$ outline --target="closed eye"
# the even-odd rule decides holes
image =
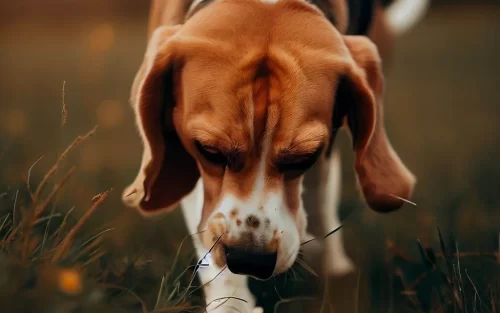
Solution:
[[[307,170],[315,164],[322,152],[322,147],[321,147],[311,153],[301,154],[294,154],[285,151],[279,154],[277,158],[275,166],[279,172],[284,173],[287,179],[291,179],[301,175]]]
[[[195,141],[195,145],[199,153],[209,162],[215,165],[222,166],[226,166],[228,162],[228,159],[221,151],[214,147],[207,145],[205,145],[198,141]]]

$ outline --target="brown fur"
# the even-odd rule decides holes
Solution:
[[[139,190],[124,199],[145,213],[152,213],[173,208],[183,196],[190,192],[201,174],[205,185],[203,220],[207,218],[226,192],[244,199],[249,196],[256,179],[257,166],[263,155],[263,138],[271,138],[271,145],[267,160],[265,189],[269,191],[284,188],[288,207],[293,212],[299,208],[300,179],[288,181],[272,166],[281,152],[307,153],[321,146],[326,146],[332,133],[332,113],[339,80],[343,77],[349,82],[342,93],[350,96],[345,104],[355,113],[356,131],[353,135],[356,158],[355,166],[360,184],[367,203],[372,209],[383,212],[397,209],[404,203],[396,197],[410,198],[415,180],[393,151],[385,134],[383,120],[383,81],[380,58],[376,48],[367,38],[344,36],[315,7],[298,0],[283,0],[275,4],[263,3],[257,0],[219,0],[196,13],[181,26],[168,26],[172,20],[179,20],[179,14],[167,22],[166,14],[154,12],[150,28],[156,30],[151,40],[142,66],[134,83],[132,99],[145,149],[142,165],[136,180],[124,194]],[[240,171],[225,170],[209,163],[199,154],[194,144],[194,139],[223,151],[238,151],[243,165]],[[179,13],[185,7],[176,6]]]

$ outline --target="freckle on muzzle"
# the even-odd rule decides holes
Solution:
[[[252,251],[244,248],[236,247],[225,247],[226,251],[226,261],[228,268],[232,273],[251,276],[261,280],[266,280],[272,276],[277,262],[277,252],[266,252]]]

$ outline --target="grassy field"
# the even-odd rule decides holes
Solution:
[[[179,211],[154,221],[146,220],[120,203],[120,192],[135,176],[140,160],[140,142],[128,103],[129,89],[144,52],[147,9],[139,17],[125,18],[111,12],[92,19],[67,16],[63,19],[12,17],[0,27],[0,298],[0,307],[9,312],[153,312],[180,312],[192,304],[198,312],[203,305],[197,279],[191,283],[194,252],[189,240],[180,243],[188,234]],[[395,58],[387,69],[386,123],[392,143],[419,180],[413,205],[393,214],[380,216],[364,208],[355,189],[348,141],[344,136],[339,141],[345,158],[342,215],[353,212],[345,223],[345,244],[360,271],[342,279],[330,279],[326,293],[313,275],[299,266],[292,272],[267,283],[252,282],[251,287],[270,313],[279,301],[276,312],[321,312],[329,312],[330,304],[339,312],[395,313],[410,312],[497,312],[500,308],[499,280],[500,276],[500,169],[500,142],[497,121],[500,111],[500,93],[497,86],[500,52],[498,38],[500,5],[463,4],[433,8],[426,19],[397,43]],[[99,124],[95,133],[64,154],[76,137],[87,133]],[[438,225],[442,234],[444,253],[438,232]]]

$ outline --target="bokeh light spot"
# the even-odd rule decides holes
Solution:
[[[24,134],[27,128],[28,124],[27,118],[25,113],[21,110],[17,109],[11,109],[6,112],[2,119],[4,127],[8,135],[13,136],[18,136]]]
[[[124,109],[122,103],[118,101],[112,100],[106,100],[99,104],[96,112],[97,116],[98,124],[101,127],[108,128],[112,128],[118,126],[123,121],[124,115]]]
[[[111,48],[114,43],[115,39],[115,31],[113,26],[109,24],[103,23],[105,24],[100,24],[95,27],[91,32],[89,36],[89,41],[88,43],[90,51],[96,53],[106,52]]]
[[[80,293],[83,289],[81,276],[79,272],[73,269],[64,269],[59,272],[58,281],[60,290],[67,294],[71,295],[75,295]]]

